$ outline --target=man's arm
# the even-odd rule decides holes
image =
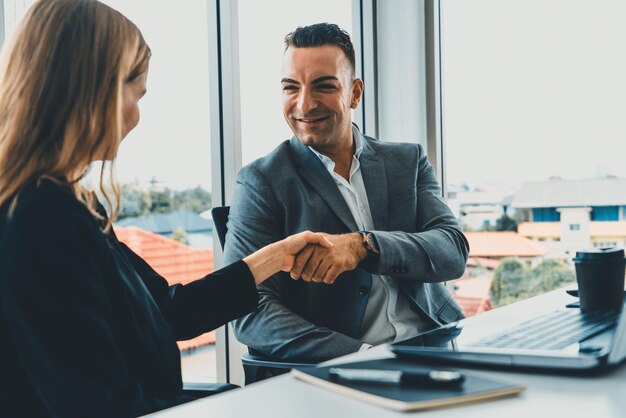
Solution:
[[[417,146],[418,175],[415,183],[417,200],[415,211],[416,221],[416,232],[394,231],[371,231],[378,253],[366,258],[361,235],[357,233],[328,236],[329,240],[335,244],[332,248],[310,247],[298,257],[291,275],[309,281],[333,283],[337,275],[358,266],[372,273],[407,280],[419,280],[425,282],[440,282],[460,277],[464,271],[469,250],[469,246],[456,219],[441,197],[441,193],[432,168],[420,146]]]
[[[464,272],[469,251],[469,245],[456,218],[443,200],[432,166],[428,161],[423,148],[417,145],[417,154],[418,174],[416,184],[417,201],[415,210],[416,222],[416,232],[371,231],[379,247],[380,254],[370,270],[372,273],[391,276],[395,278],[428,282],[440,282],[461,277]]]
[[[256,311],[236,321],[234,328],[238,339],[243,343],[269,356],[284,359],[304,359],[312,361],[319,361],[358,351],[363,342],[316,325],[306,320],[289,309],[283,302],[282,282],[292,280],[287,273],[279,273],[258,286],[259,298],[259,305]],[[230,211],[225,249],[225,263],[229,263],[248,255],[262,247],[299,231],[285,231],[283,226],[285,215],[276,201],[273,193],[262,173],[249,165],[240,171]]]

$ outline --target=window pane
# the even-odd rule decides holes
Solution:
[[[293,135],[282,115],[282,96],[280,86],[282,57],[284,50],[284,36],[298,27],[323,22],[335,23],[351,34],[352,0],[321,0],[314,3],[301,0],[278,0],[267,2],[252,0],[240,0],[238,4],[240,57],[242,149],[242,161],[244,165],[267,154],[282,142]]]
[[[148,93],[140,102],[141,122],[123,141],[117,161],[117,180],[122,186],[122,211],[115,228],[118,238],[140,255],[171,284],[184,283],[199,278],[213,271],[212,222],[210,217],[211,191],[208,55],[207,2],[203,0],[191,0],[180,4],[162,0],[101,0],[106,4],[120,11],[139,27],[152,51],[148,81]],[[210,332],[188,341],[180,342],[184,381],[216,381],[215,332]],[[35,0],[3,0],[5,7],[5,32],[8,39],[17,24]],[[86,180],[97,185],[98,169],[93,171]]]
[[[622,246],[626,238],[623,206],[626,202],[626,166],[623,162],[626,146],[626,125],[624,101],[626,94],[626,61],[623,52],[626,35],[626,3],[615,0],[599,0],[589,7],[589,2],[578,0],[442,0],[442,41],[444,128],[449,198],[467,232],[471,247],[468,267],[464,278],[455,282],[456,294],[467,305],[468,313],[474,313],[472,306],[499,305],[532,296],[575,281],[571,260],[577,250],[607,243]]]
[[[141,122],[124,140],[120,148],[116,171],[119,183],[123,185],[123,211],[115,227],[118,237],[139,254],[170,283],[185,283],[204,276],[213,270],[212,223],[209,213],[211,201],[208,56],[207,2],[202,0],[186,1],[182,4],[166,1],[142,0],[104,0],[107,4],[123,13],[139,27],[152,51],[146,95],[140,102]],[[189,341],[180,342],[184,381],[216,381],[215,345],[215,333],[211,332]]]
[[[2,0],[4,4],[4,20],[5,40],[10,39],[17,25],[25,13],[36,0]]]

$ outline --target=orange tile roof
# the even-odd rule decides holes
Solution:
[[[457,302],[467,317],[475,315],[492,309],[493,307],[490,302],[490,295],[489,295],[491,283],[491,273],[482,276],[474,277],[469,277],[466,270],[466,275],[452,282],[453,288],[453,297]]]
[[[119,240],[125,243],[135,252],[150,264],[152,268],[165,278],[169,284],[181,283],[185,284],[200,278],[213,271],[213,252],[211,248],[203,249],[193,248],[166,237],[146,231],[136,227],[113,227]]]
[[[132,250],[143,258],[154,270],[165,278],[170,285],[179,283],[184,284],[200,278],[213,271],[213,252],[212,248],[204,249],[193,248],[166,237],[146,231],[136,227],[121,227],[115,226],[114,230],[119,240],[129,246]],[[215,331],[211,331],[190,340],[178,342],[179,350],[185,350],[207,344],[215,344]]]
[[[488,258],[484,257],[476,257],[470,256],[467,262],[467,266],[472,267],[483,267],[489,269],[493,269],[497,268],[501,261],[497,259]]]
[[[525,257],[538,257],[546,254],[548,250],[540,244],[532,241],[515,232],[464,232],[470,244],[470,257],[506,257],[510,256]]]

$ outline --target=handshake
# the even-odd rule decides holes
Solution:
[[[281,270],[289,273],[294,280],[302,279],[306,282],[311,282],[332,284],[340,273],[355,269],[360,262],[366,257],[367,251],[362,242],[361,234],[357,232],[335,235],[306,231],[299,234],[293,235],[275,244],[284,244],[284,256]]]

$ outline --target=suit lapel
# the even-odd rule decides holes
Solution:
[[[310,186],[314,188],[331,209],[350,231],[357,231],[358,229],[355,221],[342,195],[334,181],[323,164],[315,154],[299,141],[296,137],[292,137],[290,143],[295,163],[299,173],[302,177]]]
[[[361,172],[368,198],[372,219],[376,230],[388,230],[388,193],[386,173],[384,160],[381,155],[375,152],[364,135],[360,135],[363,141],[363,150],[360,157]]]

